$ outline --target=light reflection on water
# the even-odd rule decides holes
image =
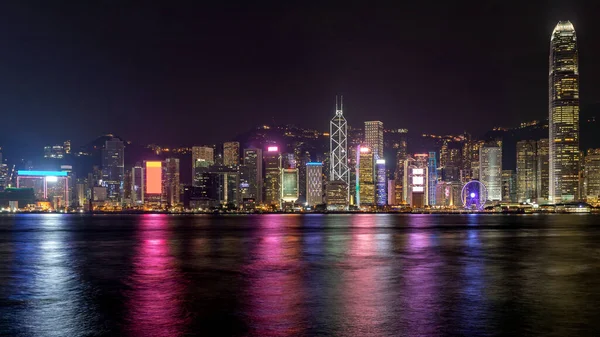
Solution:
[[[251,336],[325,335],[348,336],[424,336],[481,335],[596,336],[600,330],[597,305],[600,301],[600,218],[592,216],[446,216],[365,214],[361,215],[276,215],[237,217],[217,216],[56,216],[20,215],[0,218],[0,316],[0,334],[15,336],[173,336],[216,335]]]

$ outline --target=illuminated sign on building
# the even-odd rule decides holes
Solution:
[[[18,170],[17,172],[19,176],[30,176],[45,177],[49,176],[56,177],[66,177],[68,173],[64,171],[36,171]]]
[[[278,151],[278,147],[276,146],[269,146],[267,149],[268,152],[276,152]]]
[[[162,194],[162,162],[158,161],[146,161],[146,194]]]

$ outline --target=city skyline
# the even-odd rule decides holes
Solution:
[[[9,34],[5,81],[11,81],[0,102],[10,124],[18,123],[19,116],[29,116],[34,123],[21,131],[9,130],[0,137],[0,143],[8,148],[14,143],[42,144],[67,138],[78,144],[85,142],[88,136],[111,132],[138,143],[188,144],[223,142],[220,126],[226,125],[232,136],[245,130],[256,121],[296,124],[305,128],[326,129],[327,123],[317,118],[333,109],[331,97],[337,93],[346,95],[346,114],[349,125],[358,125],[367,118],[415,131],[444,134],[516,124],[521,120],[544,119],[546,109],[547,84],[545,80],[548,32],[561,20],[571,20],[577,28],[582,62],[586,75],[582,80],[582,114],[591,109],[597,111],[600,69],[592,60],[599,58],[595,41],[599,28],[588,13],[594,13],[595,4],[554,2],[521,5],[518,11],[512,11],[510,4],[482,4],[468,1],[459,5],[443,4],[433,10],[415,4],[403,9],[385,8],[368,12],[365,18],[361,7],[349,6],[343,15],[334,15],[336,8],[326,6],[300,10],[289,5],[265,14],[261,22],[251,14],[261,9],[243,6],[243,10],[222,22],[217,22],[228,10],[217,5],[202,10],[207,25],[218,27],[218,34],[209,37],[189,15],[195,8],[177,8],[168,19],[153,5],[145,8],[155,21],[131,18],[133,8],[123,8],[124,17],[115,17],[110,7],[85,3],[62,11],[49,4],[45,20],[24,5],[14,4],[4,12],[16,14],[3,24]],[[112,22],[113,30],[101,33],[93,29],[98,22]],[[438,123],[426,123],[420,118],[425,114]],[[200,140],[196,131],[197,125],[204,125]],[[16,26],[18,22],[32,22],[32,27]],[[23,57],[32,54],[47,55],[38,59]],[[67,40],[63,35],[66,29],[74,31]],[[346,24],[357,21],[359,29]],[[144,35],[144,28],[155,34]]]

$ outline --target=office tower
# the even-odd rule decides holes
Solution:
[[[64,153],[66,154],[70,154],[71,152],[71,144],[70,140],[66,140],[63,144]]]
[[[143,205],[144,201],[144,168],[138,161],[132,169],[131,177],[132,181],[131,186],[132,186],[131,197],[133,205]]]
[[[502,170],[501,179],[501,186],[502,202],[517,202],[517,177],[516,173],[512,170]]]
[[[436,205],[436,186],[438,178],[437,175],[437,163],[436,152],[429,152],[428,159],[428,192],[429,194],[428,199],[429,205]]]
[[[396,183],[395,179],[389,179],[387,182],[387,189],[388,205],[396,205]]]
[[[596,205],[600,200],[600,149],[589,149],[585,157],[584,162],[584,196],[587,202]]]
[[[144,166],[145,170],[143,175],[145,179],[144,184],[144,203],[156,207],[162,206],[163,201],[163,166],[161,161],[145,161]]]
[[[281,168],[281,195],[280,200],[286,203],[293,203],[297,201],[299,196],[298,168]]]
[[[375,159],[383,159],[384,141],[384,136],[383,123],[380,121],[365,121],[364,141],[364,145],[372,150],[374,155]]]
[[[298,201],[304,204],[307,200],[307,189],[306,191],[307,183],[307,163],[311,162],[311,157],[309,152],[298,148],[295,152],[297,156],[297,163],[296,165],[298,169],[299,189],[299,197]]]
[[[306,201],[307,205],[312,206],[320,205],[323,201],[323,181],[322,176],[323,164],[320,162],[307,162],[306,165]]]
[[[180,202],[180,167],[178,158],[166,158],[165,161],[165,189],[166,195],[165,199],[168,205],[173,206],[177,206]]]
[[[549,141],[546,137],[546,139],[540,139],[537,143],[537,166],[536,170],[537,180],[536,186],[537,196],[537,203],[547,202],[549,197]]]
[[[488,200],[493,201],[501,201],[502,199],[501,177],[502,171],[502,149],[500,140],[486,143],[480,147],[479,160],[480,160],[479,169],[479,180],[487,187],[488,195]]]
[[[374,153],[369,147],[361,146],[358,151],[357,159],[357,163],[356,204],[358,206],[371,206],[375,205],[374,164]]]
[[[192,149],[192,174],[194,181],[196,181],[196,177],[201,175],[201,172],[196,172],[196,168],[199,167],[201,168],[208,167],[215,164],[214,148],[207,146],[193,146]],[[202,163],[197,163],[198,161],[202,161]],[[195,184],[195,182],[192,183]]]
[[[201,208],[220,206],[220,205],[230,209],[235,209],[239,208],[243,201],[242,190],[242,186],[243,179],[238,166],[212,165],[207,172],[203,174],[204,179],[202,186],[199,186],[200,199],[202,199]]]
[[[280,208],[281,186],[281,156],[277,146],[269,146],[264,156],[265,171],[264,186],[265,192],[264,196],[265,204],[279,208]]]
[[[119,201],[122,196],[122,192],[124,179],[124,143],[120,140],[116,138],[113,138],[105,142],[105,147],[102,152],[102,174],[103,186],[107,188],[107,199],[111,201]]]
[[[436,200],[435,205],[443,207],[456,208],[463,206],[462,202],[461,195],[463,184],[459,182],[447,182],[439,181],[435,186],[435,195]],[[433,204],[431,200],[429,204]],[[429,194],[431,195],[431,191]]]
[[[348,137],[347,122],[343,115],[343,96],[340,100],[339,107],[336,96],[336,110],[335,115],[330,122],[330,181],[339,181],[343,182],[347,185],[346,189],[348,191],[350,174],[348,166]],[[349,195],[346,196],[346,205],[349,201]]]
[[[577,37],[573,25],[568,21],[560,21],[553,30],[550,43],[549,86],[549,180],[549,202],[557,202],[579,199],[578,187],[579,181],[579,83]]]
[[[348,209],[348,183],[338,180],[334,181],[328,181],[326,185],[326,201],[328,210],[337,211],[342,211]]]
[[[230,166],[239,165],[240,163],[239,159],[240,155],[240,143],[238,142],[225,142],[223,145],[223,164],[226,166]]]
[[[132,170],[129,169],[125,169],[124,173],[123,192],[123,202],[127,204],[130,204],[132,199]]]
[[[404,161],[404,180],[403,184],[404,200],[412,207],[421,208],[429,204],[428,177],[429,176],[428,169],[428,154],[416,154]]]
[[[249,148],[244,150],[244,164],[248,169],[249,197],[254,198],[256,203],[262,203],[263,199],[263,173],[262,175],[263,167],[263,157],[261,149],[253,148]]]
[[[376,206],[385,206],[387,203],[387,194],[386,190],[387,186],[386,165],[385,159],[375,159],[376,169],[376,180],[375,178],[376,186]]]
[[[517,202],[531,202],[535,201],[537,194],[536,188],[537,182],[537,142],[530,140],[524,140],[517,142],[516,147],[517,156],[516,161],[517,193]]]

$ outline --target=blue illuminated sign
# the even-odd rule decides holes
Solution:
[[[22,170],[18,170],[17,173],[20,176],[36,176],[41,177],[39,176],[45,177],[49,176],[62,177],[66,177],[68,172],[64,171],[34,171]]]
[[[322,163],[320,162],[307,162],[306,165],[309,166],[322,166]]]

